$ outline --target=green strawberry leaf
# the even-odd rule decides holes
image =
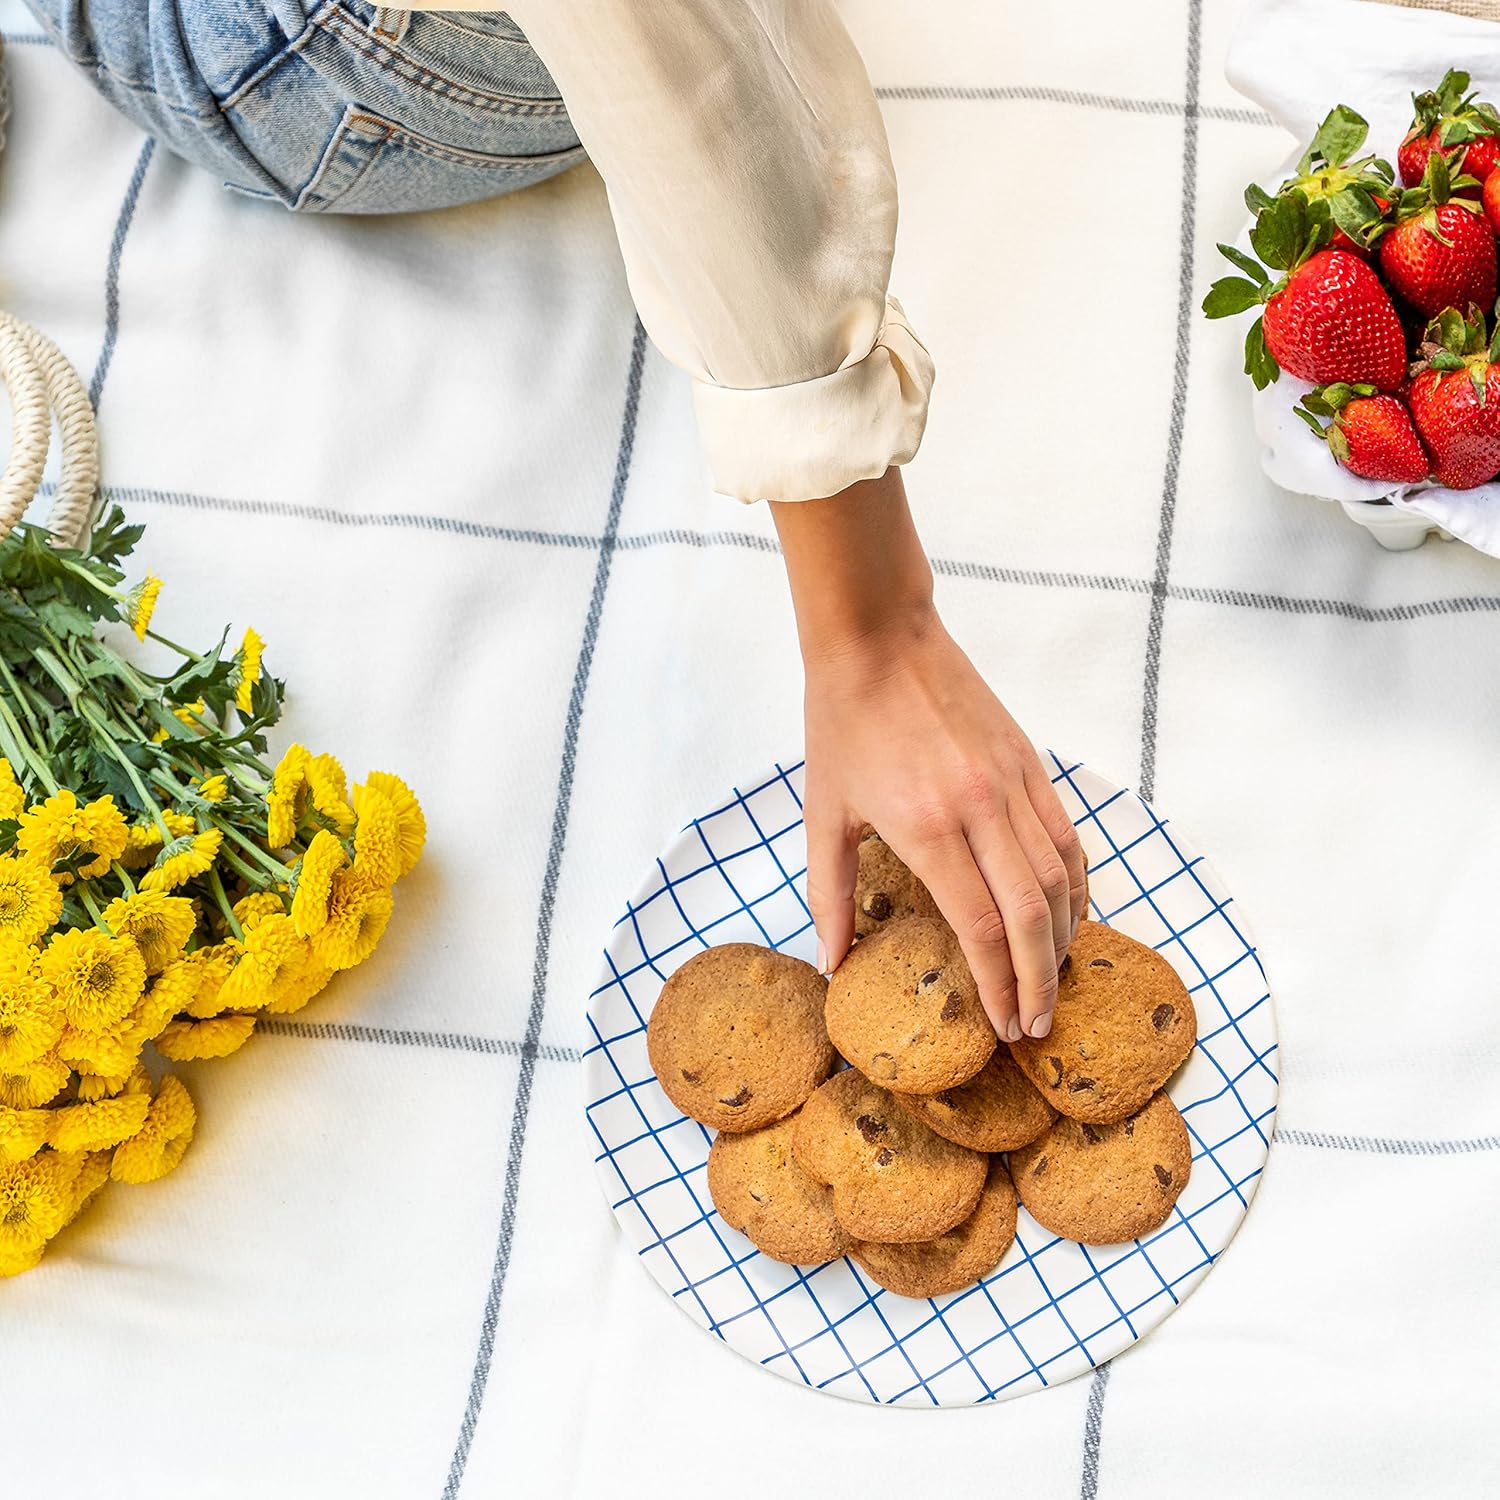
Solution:
[[[1336,408],[1325,398],[1324,388],[1319,387],[1303,397],[1300,407],[1307,413],[1331,418]]]
[[[1350,160],[1363,145],[1368,135],[1368,122],[1349,107],[1339,104],[1331,111],[1318,128],[1304,160],[1311,166],[1311,160],[1319,159],[1331,166],[1337,166]],[[1305,174],[1309,167],[1305,166],[1300,169]]]
[[[1333,411],[1337,411],[1349,403],[1356,396],[1355,388],[1347,382],[1333,382],[1322,388],[1322,396],[1324,401]]]
[[[1436,204],[1441,204],[1447,201],[1452,191],[1452,178],[1448,159],[1442,152],[1435,150],[1429,154],[1423,185],[1427,188],[1430,201]]]
[[[1257,215],[1274,201],[1271,194],[1254,182],[1245,188],[1244,201],[1250,213]]]
[[[1257,285],[1264,286],[1269,282],[1269,278],[1263,267],[1252,257],[1235,247],[1221,243],[1216,247],[1229,261],[1247,274]]]
[[[1445,148],[1466,144],[1480,134],[1467,119],[1459,118],[1452,118],[1444,121],[1439,128],[1438,143],[1440,147]]]
[[[1388,160],[1378,157],[1374,157],[1369,160],[1369,168],[1388,183],[1393,183],[1395,178],[1395,169]]]
[[[1281,270],[1290,269],[1306,237],[1307,199],[1300,191],[1291,190],[1275,199],[1260,212],[1249,236],[1255,252],[1266,265]]]
[[[1478,404],[1482,408],[1486,405],[1487,389],[1487,365],[1474,364],[1469,366],[1469,376],[1477,397]]]
[[[1261,287],[1254,283],[1241,277],[1226,277],[1214,283],[1205,297],[1202,306],[1203,313],[1210,319],[1236,315],[1262,302]]]
[[[1468,329],[1462,314],[1456,308],[1447,308],[1435,320],[1435,336],[1433,341],[1439,344],[1443,350],[1456,355],[1462,354],[1466,348],[1468,336]],[[1429,331],[1433,331],[1433,325],[1429,324]]]
[[[1493,105],[1483,102],[1474,104],[1474,113],[1485,128],[1482,133],[1493,134],[1500,134],[1500,114]]]
[[[1248,332],[1245,343],[1245,371],[1252,379],[1257,389],[1264,389],[1278,378],[1280,371],[1279,365],[1266,346],[1264,336],[1264,318],[1257,318]]]
[[[1304,421],[1317,437],[1326,440],[1327,435],[1324,426],[1307,406],[1307,397],[1303,404],[1293,408],[1295,414]]]
[[[1329,427],[1327,435],[1330,450],[1336,461],[1342,465],[1348,465],[1350,454],[1347,436],[1341,427],[1336,423]]]
[[[1443,350],[1433,354],[1428,362],[1431,369],[1443,371],[1456,371],[1466,369],[1466,362],[1462,356]]]
[[[1367,244],[1370,228],[1381,219],[1381,212],[1372,195],[1365,189],[1352,185],[1333,195],[1329,202],[1332,220],[1342,232],[1357,244]]]
[[[1449,69],[1436,91],[1437,102],[1443,113],[1450,113],[1461,103],[1470,83],[1470,75],[1465,71],[1457,69]]]
[[[1497,318],[1494,335],[1488,349],[1488,358],[1493,363],[1500,363],[1500,318]]]

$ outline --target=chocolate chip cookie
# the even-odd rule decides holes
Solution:
[[[667,979],[649,1019],[647,1033],[649,1059],[664,1092],[683,1113],[709,1127],[732,1132],[756,1130],[793,1112],[828,1075],[835,1060],[823,1018],[826,982],[813,966],[785,954],[751,944],[725,944],[694,955]]]
[[[1102,924],[1083,921],[1061,973],[1050,1035],[1010,1043],[1010,1050],[1023,1071],[1059,1113],[1098,1124],[1120,1120],[1138,1110],[1178,1068],[1194,1047],[1198,1023],[1188,990],[1169,963],[1149,947]]]
[[[1017,1219],[1017,1197],[1008,1173],[1000,1158],[991,1159],[987,1179],[974,1212],[957,1227],[931,1240],[906,1244],[886,1244],[856,1241],[847,1252],[880,1286],[905,1297],[924,1298],[946,1295],[970,1285],[996,1270],[1014,1239]]]
[[[791,1264],[818,1265],[840,1257],[849,1246],[849,1237],[834,1216],[831,1189],[808,1175],[795,1161],[792,1144],[797,1115],[793,1115],[749,1133],[719,1133],[710,1149],[707,1168],[708,1188],[721,1219],[747,1236],[769,1258]]]
[[[1035,1142],[1010,1154],[1010,1167],[1021,1202],[1041,1225],[1059,1236],[1091,1244],[1112,1244],[1137,1238],[1162,1225],[1182,1191],[1191,1170],[1191,1146],[1183,1119],[1165,1093],[1157,1093],[1140,1109],[1119,1123],[1097,1125],[1064,1117]]]
[[[811,1096],[797,1118],[793,1136],[795,1159],[812,1178],[832,1188],[835,1218],[853,1238],[886,1244],[931,1240],[957,1226],[973,1212],[987,1177],[987,1158],[938,1136],[854,1068],[835,1074]]]
[[[862,832],[858,850],[858,869],[855,891],[855,940],[864,939],[881,928],[886,922],[914,916],[940,918],[939,909],[927,889],[871,825],[867,824]]]
[[[1056,1120],[1058,1113],[1028,1080],[1005,1048],[998,1048],[974,1079],[935,1095],[892,1094],[898,1103],[939,1134],[967,1148],[984,1152],[1009,1151],[1036,1139]]]
[[[996,1035],[980,1004],[977,988],[953,931],[937,919],[914,917],[891,921],[853,948],[829,981],[825,1015],[829,1036],[841,1054],[880,1086],[914,1094],[936,1093],[970,1080],[996,1050]]]

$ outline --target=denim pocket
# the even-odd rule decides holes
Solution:
[[[396,213],[445,207],[488,199],[546,179],[586,159],[582,146],[538,155],[493,155],[459,148],[427,138],[361,107],[348,106],[313,176],[292,206],[303,212]]]

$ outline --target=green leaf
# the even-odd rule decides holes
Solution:
[[[1368,123],[1352,109],[1340,104],[1333,109],[1320,125],[1309,149],[1310,155],[1334,166],[1347,162],[1360,150],[1368,135]]]
[[[1235,247],[1221,243],[1217,246],[1222,255],[1247,274],[1258,285],[1263,286],[1269,283],[1269,278],[1263,267],[1252,257]]]
[[[1444,149],[1468,143],[1480,134],[1469,121],[1462,118],[1453,118],[1444,121],[1439,128],[1438,139],[1439,146]]]
[[[1257,184],[1253,183],[1245,188],[1244,197],[1245,204],[1252,215],[1257,215],[1272,203],[1273,197]]]
[[[1341,426],[1334,424],[1329,429],[1327,435],[1330,450],[1337,462],[1344,465],[1348,463],[1350,454],[1347,436]]]
[[[1329,417],[1333,415],[1335,409],[1331,403],[1325,399],[1322,388],[1311,391],[1302,398],[1301,407],[1305,408],[1307,412],[1322,416]]]
[[[1457,69],[1449,69],[1436,90],[1436,100],[1442,112],[1447,113],[1452,111],[1462,100],[1470,85],[1470,76],[1468,72]]]
[[[1264,389],[1278,378],[1280,371],[1279,365],[1266,346],[1264,336],[1264,318],[1257,318],[1247,333],[1245,344],[1245,371],[1252,379],[1257,389]]]
[[[1291,268],[1306,236],[1307,199],[1300,192],[1290,191],[1277,198],[1260,213],[1250,233],[1252,246],[1262,262],[1268,266],[1282,270]]]
[[[1387,159],[1375,157],[1369,160],[1368,166],[1375,174],[1383,178],[1387,184],[1393,183],[1396,175],[1394,167]]]
[[[1460,355],[1466,347],[1468,331],[1463,316],[1457,309],[1447,308],[1437,318],[1437,336],[1435,342],[1439,343],[1444,350]]]
[[[1261,289],[1255,284],[1243,278],[1229,277],[1214,283],[1203,300],[1202,309],[1206,316],[1212,319],[1235,315],[1259,304],[1262,300]]]
[[[1333,382],[1322,388],[1322,395],[1329,407],[1336,411],[1347,405],[1355,397],[1355,391],[1352,385],[1346,382]]]
[[[1452,179],[1448,159],[1439,151],[1432,151],[1429,156],[1424,177],[1424,185],[1428,188],[1431,201],[1438,204],[1446,202],[1451,195]]]
[[[1462,356],[1443,350],[1432,355],[1428,363],[1432,369],[1443,371],[1457,371],[1466,368],[1466,361]]]
[[[1371,227],[1382,218],[1381,212],[1372,195],[1365,189],[1352,185],[1331,196],[1329,204],[1332,220],[1342,232],[1357,244],[1366,245]]]
[[[1500,363],[1500,319],[1497,319],[1494,334],[1488,349],[1488,358],[1493,363]]]
[[[1319,422],[1311,410],[1307,409],[1305,403],[1293,408],[1295,414],[1304,421],[1317,437],[1326,440],[1326,434],[1323,424]]]

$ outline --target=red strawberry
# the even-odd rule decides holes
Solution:
[[[1448,307],[1492,306],[1496,297],[1497,257],[1494,233],[1476,205],[1452,200],[1448,164],[1441,153],[1431,154],[1421,186],[1402,191],[1390,226],[1377,226],[1380,270],[1393,290],[1418,311],[1431,319]]]
[[[1407,408],[1393,395],[1376,393],[1372,385],[1337,383],[1320,387],[1309,393],[1295,410],[1321,439],[1325,439],[1335,460],[1358,477],[1409,485],[1419,483],[1429,476],[1429,464]],[[1317,418],[1321,416],[1332,417],[1326,429]]]
[[[1486,347],[1483,314],[1474,307],[1468,320],[1451,308],[1429,324],[1421,362],[1414,366],[1410,397],[1412,418],[1433,460],[1433,477],[1444,487],[1468,490],[1500,475],[1500,324],[1493,342]]]
[[[1370,266],[1357,256],[1343,251],[1319,248],[1332,232],[1327,202],[1311,203],[1299,192],[1292,191],[1271,201],[1260,213],[1250,239],[1262,262],[1285,273],[1274,283],[1256,259],[1228,245],[1219,248],[1247,276],[1225,278],[1212,286],[1202,306],[1209,318],[1228,316],[1264,304],[1264,316],[1252,326],[1246,340],[1246,370],[1260,389],[1275,379],[1281,367],[1309,382],[1366,382],[1383,391],[1395,390],[1406,377],[1406,340],[1393,303]]]
[[[1482,204],[1487,218],[1492,228],[1500,234],[1500,173],[1492,173],[1490,177],[1486,178],[1482,192]]]
[[[1454,179],[1463,174],[1476,180],[1474,185],[1455,183],[1455,195],[1477,199],[1481,186],[1500,159],[1500,113],[1468,92],[1469,74],[1450,69],[1437,89],[1414,97],[1414,120],[1398,151],[1397,163],[1402,183],[1412,187],[1422,180],[1432,153],[1439,148],[1448,155]]]

